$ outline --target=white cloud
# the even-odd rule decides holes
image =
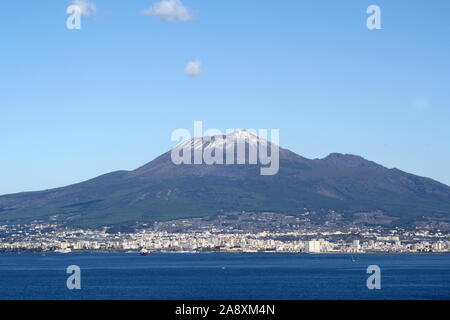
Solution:
[[[413,105],[414,110],[419,111],[425,111],[431,108],[431,103],[426,99],[421,99],[423,98],[414,100],[412,105]]]
[[[81,10],[81,14],[85,16],[93,16],[96,14],[97,10],[96,4],[87,0],[73,0],[72,3],[74,5],[78,6]]]
[[[172,22],[184,22],[192,20],[194,17],[194,13],[179,0],[163,0],[140,12],[145,15],[153,16],[165,21]]]
[[[185,71],[186,75],[193,77],[195,77],[199,76],[202,72],[202,63],[198,60],[190,60],[192,61],[188,61],[185,67]]]

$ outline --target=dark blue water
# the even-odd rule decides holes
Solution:
[[[450,255],[359,255],[354,262],[350,255],[295,255],[273,254],[158,254],[148,257],[143,257],[133,254],[50,254],[43,256],[36,254],[1,254],[0,259],[0,299],[289,299],[450,299]],[[66,268],[70,265],[78,265],[81,269],[81,290],[68,290],[66,284],[67,277]],[[378,265],[381,269],[381,290],[368,290],[366,284],[367,276],[366,270],[369,265]]]

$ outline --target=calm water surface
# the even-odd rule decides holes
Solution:
[[[301,255],[267,254],[156,254],[146,258],[135,254],[48,254],[44,256],[37,254],[0,254],[0,299],[200,299],[381,299],[450,299],[450,255],[357,255],[354,260],[350,255]],[[369,265],[379,265],[382,272],[382,290],[367,290],[366,283],[367,277],[366,270]],[[81,269],[82,289],[73,291],[66,288],[66,268],[70,265],[78,265]]]

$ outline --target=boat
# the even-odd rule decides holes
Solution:
[[[60,253],[65,254],[70,253],[73,251],[69,248],[64,248],[66,249],[58,249],[53,252],[58,253]]]
[[[145,249],[141,249],[140,251],[140,255],[143,256],[151,256],[152,254],[152,252],[151,252],[144,248]]]

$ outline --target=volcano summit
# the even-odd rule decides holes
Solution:
[[[413,224],[430,218],[450,221],[450,187],[428,178],[419,177],[396,169],[389,169],[358,156],[334,153],[323,159],[308,159],[273,144],[259,137],[242,131],[208,138],[193,138],[145,165],[132,171],[116,171],[81,183],[50,190],[0,196],[0,223],[6,224],[29,223],[35,221],[53,221],[63,225],[85,227],[97,227],[138,223],[194,217],[206,217],[229,212],[265,212],[284,213],[292,215],[302,214],[307,210],[325,212],[332,210],[339,212],[351,220],[356,215],[375,212],[389,218],[390,224]],[[279,172],[275,175],[260,175],[261,163],[252,158],[252,145],[265,146],[267,150],[279,150]],[[192,146],[192,150],[210,154],[216,160],[223,158],[223,164],[198,164],[174,163],[171,155],[180,151],[180,147]],[[236,150],[217,155],[212,147],[225,143],[228,139],[235,140],[245,147],[246,153]],[[228,164],[226,154],[233,155],[236,164]]]

